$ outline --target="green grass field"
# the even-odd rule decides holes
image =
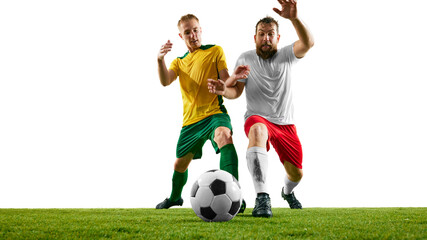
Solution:
[[[0,239],[144,239],[427,239],[427,208],[309,208],[301,210],[294,210],[283,208],[273,208],[274,217],[270,219],[252,218],[251,213],[252,209],[247,209],[244,214],[238,215],[229,222],[215,223],[208,223],[200,220],[190,208],[177,208],[166,210],[144,209],[0,209]]]

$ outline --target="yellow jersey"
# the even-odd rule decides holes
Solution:
[[[210,45],[202,45],[199,49],[191,53],[187,52],[183,57],[179,57],[173,60],[169,68],[174,71],[179,78],[180,85],[183,103],[183,127],[197,122],[209,116],[220,113],[228,113],[223,105],[223,97],[219,95],[213,94],[208,91],[207,83],[207,79],[218,79],[220,70],[227,69],[225,56],[223,50],[220,46]]]

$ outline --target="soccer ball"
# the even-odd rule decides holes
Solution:
[[[193,185],[190,198],[192,208],[198,217],[207,222],[222,222],[231,220],[239,211],[242,201],[240,185],[234,176],[227,172],[222,170],[210,170],[210,171],[203,173]]]

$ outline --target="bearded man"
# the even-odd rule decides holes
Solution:
[[[272,8],[280,16],[291,21],[299,38],[296,42],[280,49],[276,48],[280,39],[278,22],[270,17],[263,18],[256,25],[256,32],[254,38],[256,45],[256,49],[243,53],[237,60],[235,73],[221,85],[222,81],[209,81],[209,91],[219,95],[226,94],[231,98],[238,98],[245,88],[246,94],[247,110],[245,116],[245,132],[249,140],[246,156],[248,168],[252,177],[254,186],[257,196],[252,214],[255,217],[272,217],[271,205],[267,183],[267,177],[268,159],[267,152],[270,148],[270,142],[276,151],[286,171],[284,182],[281,192],[282,197],[287,201],[291,209],[301,209],[302,205],[296,198],[293,191],[303,177],[302,164],[302,147],[294,124],[293,111],[291,67],[311,49],[314,43],[311,33],[298,17],[296,0],[278,0],[283,9]],[[238,79],[233,76],[240,74],[248,77],[244,79]]]

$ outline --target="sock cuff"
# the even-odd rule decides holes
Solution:
[[[299,184],[301,180],[297,182],[296,182],[289,180],[289,179],[286,175],[285,180],[285,184],[288,183],[295,184]]]
[[[232,143],[227,144],[226,145],[222,146],[223,147],[219,149],[221,150],[226,149],[233,147],[234,149],[234,144]]]
[[[247,153],[256,153],[267,154],[267,150],[265,148],[261,147],[252,147],[247,149]]]
[[[174,169],[174,174],[172,175],[183,176],[187,176],[188,174],[188,169],[183,173],[179,172],[175,170]]]

